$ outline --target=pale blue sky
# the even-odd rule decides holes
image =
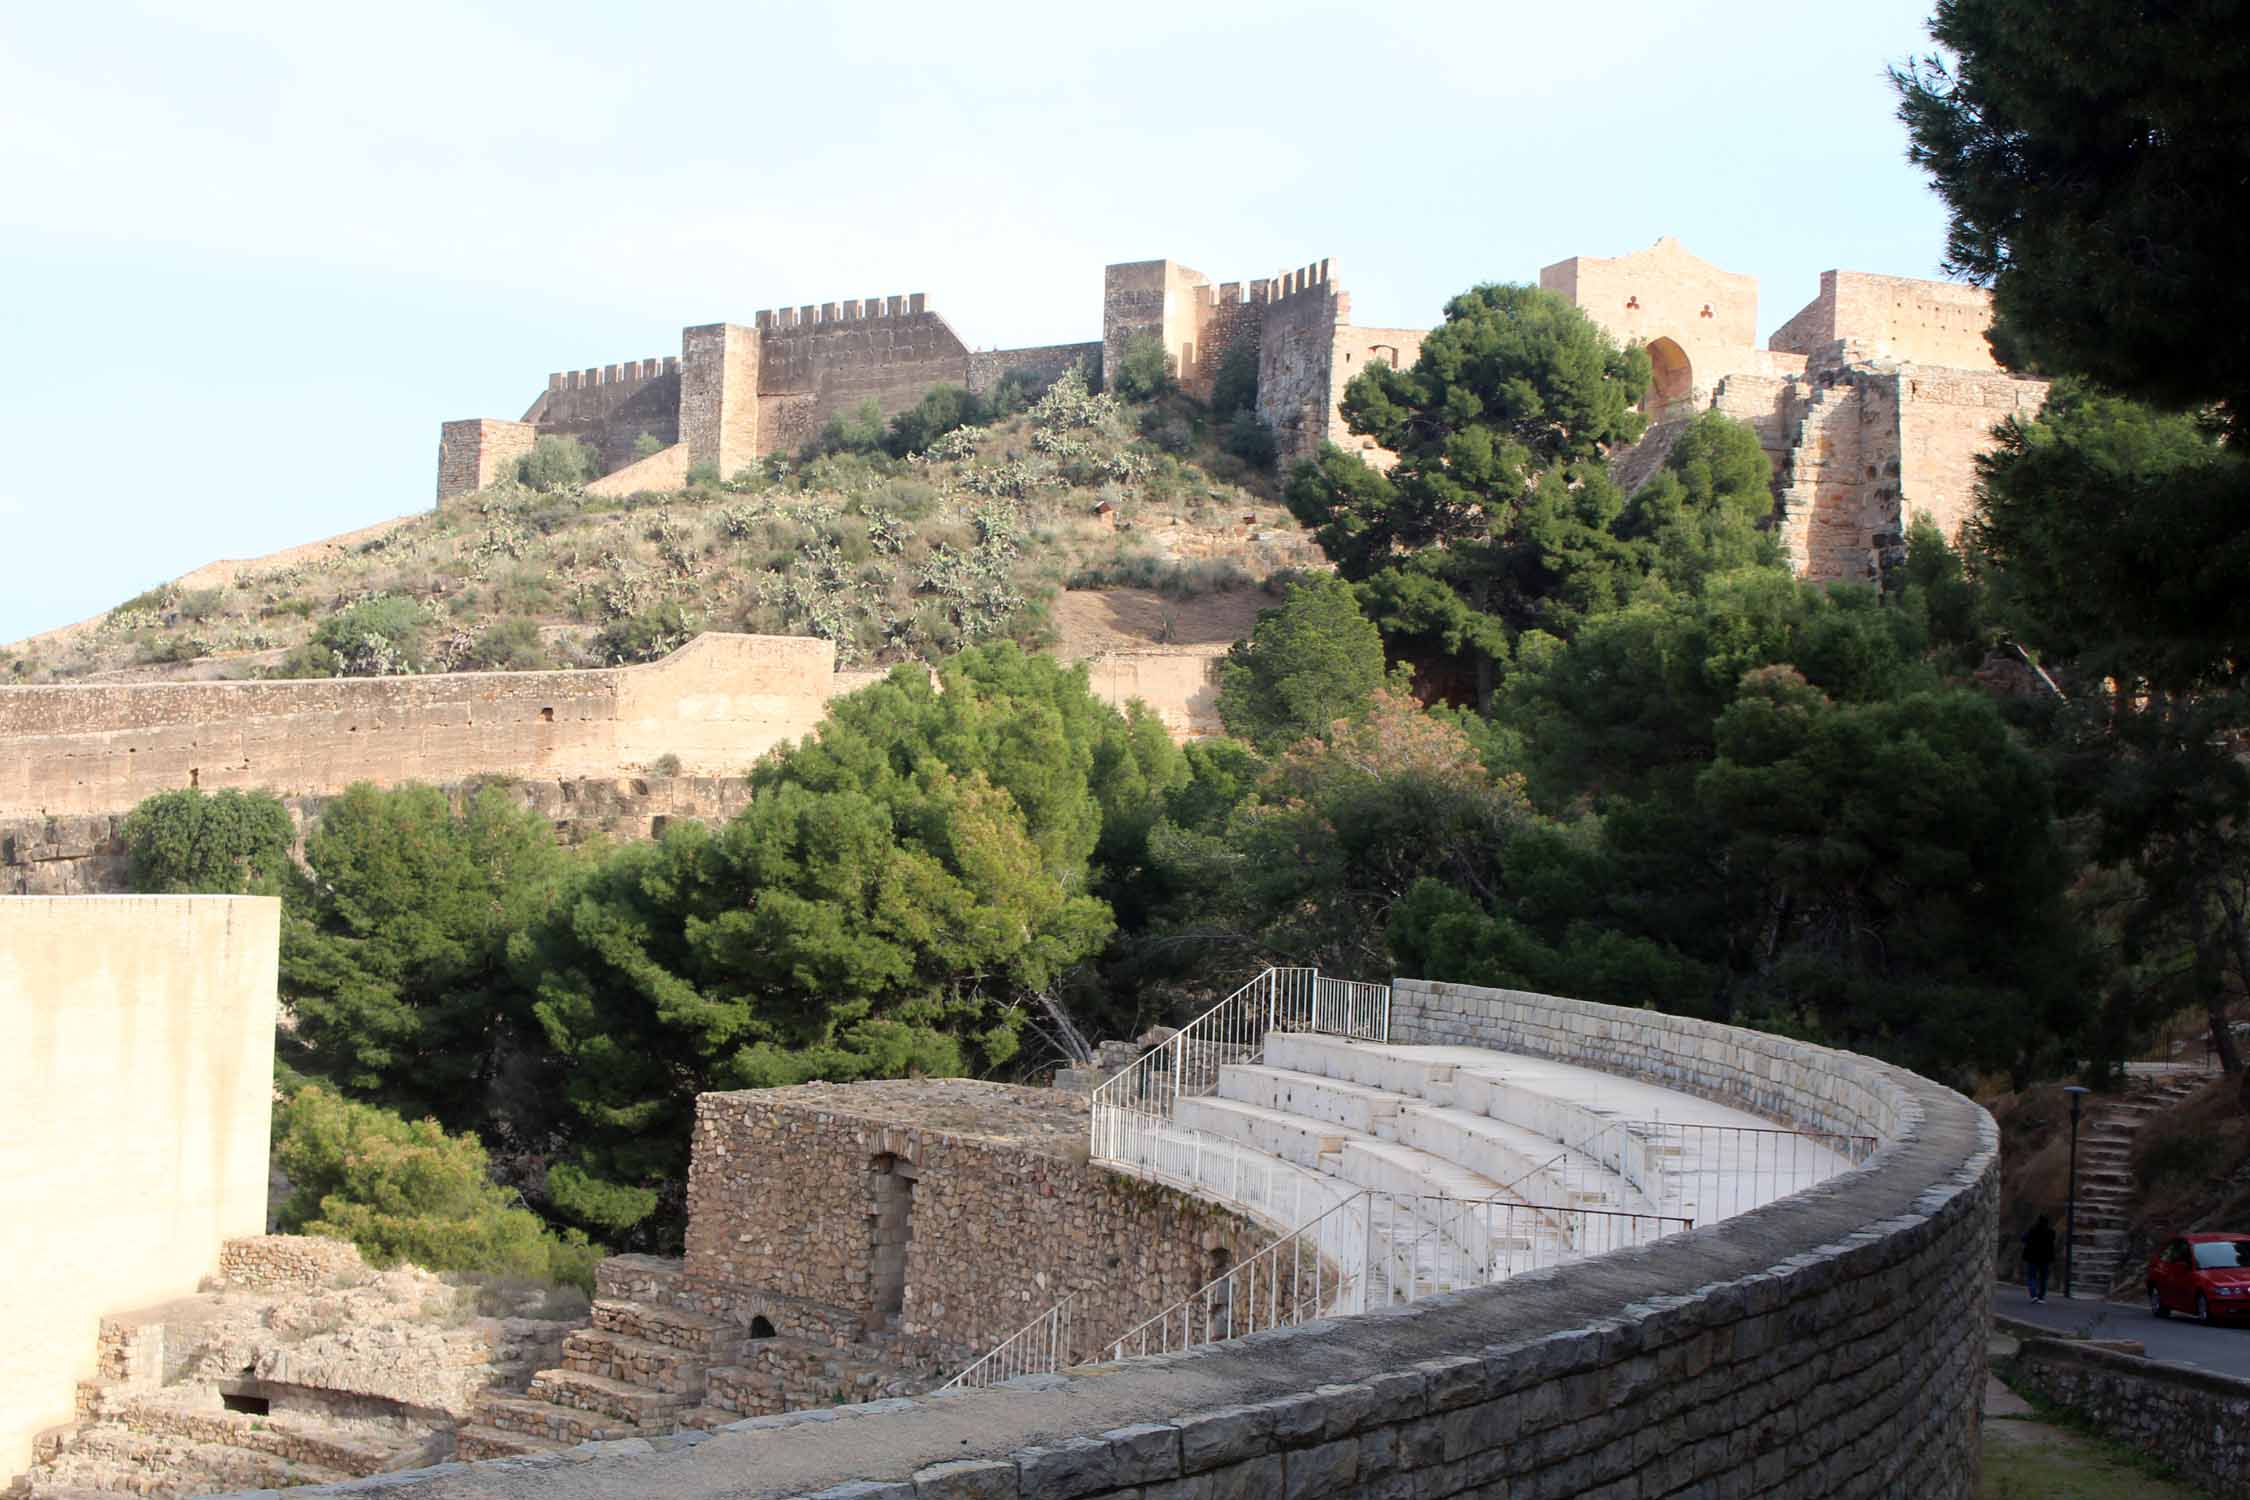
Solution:
[[[551,370],[677,352],[679,328],[783,305],[922,290],[973,346],[1098,338],[1101,266],[1166,255],[1228,280],[1335,257],[1361,323],[1428,325],[1448,295],[1481,280],[1524,280],[1569,254],[1620,255],[1670,233],[1708,260],[1760,277],[1762,332],[1812,297],[1822,268],[1936,275],[1943,214],[1905,158],[1883,66],[1923,46],[1927,0],[1854,4],[1207,4],[1202,6],[615,4],[325,6],[286,0],[82,1],[0,9],[0,452],[0,642],[86,616],[210,559],[265,552],[429,506],[441,420],[520,416]]]

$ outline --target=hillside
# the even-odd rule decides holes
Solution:
[[[905,460],[865,447],[796,461],[774,460],[723,483],[707,475],[675,491],[612,495],[576,482],[539,488],[511,479],[445,506],[256,559],[210,563],[91,619],[0,648],[0,673],[15,683],[230,679],[595,666],[652,659],[701,629],[826,636],[849,666],[934,657],[980,640],[1005,636],[1073,658],[1124,647],[1228,641],[1246,634],[1263,599],[1255,585],[1322,560],[1276,499],[1274,475],[1221,451],[1203,409],[1181,398],[1130,406],[1066,380],[1029,408],[987,426],[957,428]]]

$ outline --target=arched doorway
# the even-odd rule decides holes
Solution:
[[[1652,381],[1642,409],[1652,416],[1662,418],[1675,404],[1689,400],[1694,390],[1692,366],[1685,351],[1669,337],[1660,337],[1649,342],[1646,347],[1652,366]]]

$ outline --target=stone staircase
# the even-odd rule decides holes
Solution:
[[[892,1347],[894,1336],[875,1331],[851,1348],[800,1338],[755,1333],[738,1323],[668,1302],[680,1264],[619,1256],[598,1271],[598,1289],[623,1294],[602,1296],[592,1305],[590,1326],[573,1331],[563,1343],[560,1366],[537,1372],[522,1395],[490,1390],[478,1396],[455,1441],[462,1459],[505,1457],[564,1449],[584,1442],[661,1436],[686,1428],[714,1429],[750,1417],[800,1408],[919,1392],[943,1378],[938,1368],[923,1369]]]
[[[2135,1077],[2122,1097],[2095,1104],[2081,1124],[2078,1148],[2078,1187],[2074,1236],[2070,1242],[2073,1286],[2081,1294],[2104,1298],[2122,1290],[2139,1291],[2143,1266],[2128,1253],[2127,1232],[2133,1187],[2132,1156],[2136,1134],[2149,1121],[2205,1087],[2211,1075],[2187,1071],[2173,1076]]]
[[[1656,475],[1679,438],[1691,423],[1692,416],[1668,419],[1652,424],[1634,445],[1613,457],[1611,464],[1612,477],[1622,493],[1629,496]]]

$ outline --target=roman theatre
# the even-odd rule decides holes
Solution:
[[[604,1265],[591,1318],[522,1389],[485,1391],[458,1430],[458,1461],[291,1493],[443,1500],[514,1496],[876,1500],[1133,1496],[1969,1496],[1975,1490],[1988,1315],[1984,1257],[1995,1233],[1997,1134],[1990,1117],[1962,1096],[1883,1063],[1767,1034],[1644,1010],[1410,979],[1371,985],[1269,969],[1188,1027],[1108,1049],[1086,1092],[930,1079],[705,1095],[698,1108],[684,1257],[618,1256]]]

